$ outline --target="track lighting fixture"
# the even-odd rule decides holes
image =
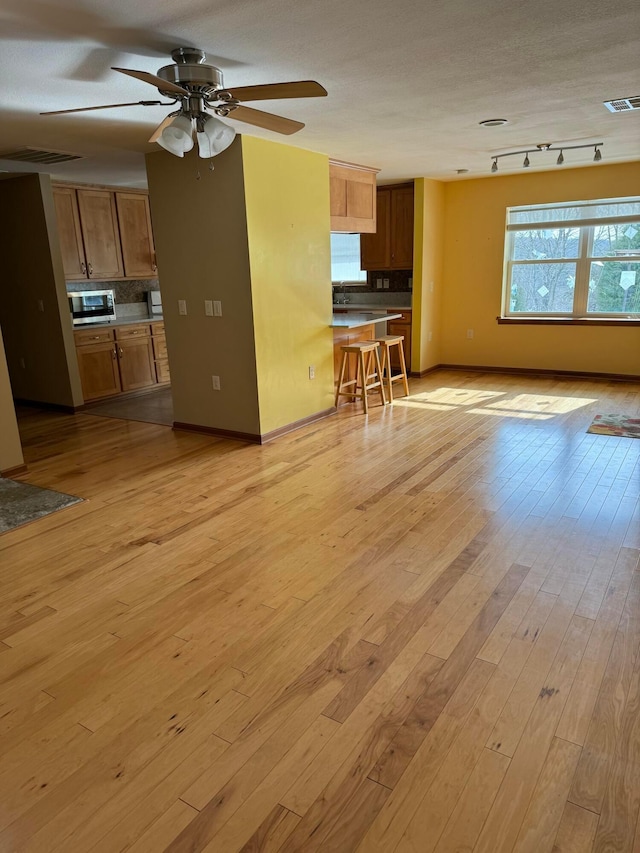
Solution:
[[[530,164],[529,154],[543,153],[549,151],[559,152],[556,162],[557,165],[562,165],[565,160],[563,150],[571,150],[587,148],[593,148],[595,153],[593,159],[596,162],[600,162],[602,158],[601,148],[604,142],[575,145],[571,145],[555,146],[550,143],[540,143],[535,146],[535,150],[531,148],[529,149],[507,152],[495,155],[491,155],[492,162],[491,169],[493,173],[498,171],[498,159],[511,156],[524,154],[523,168],[528,168]]]

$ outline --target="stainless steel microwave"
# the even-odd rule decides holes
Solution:
[[[114,290],[85,290],[87,291],[71,292],[67,293],[71,313],[74,326],[92,323],[106,323],[114,321],[116,317],[114,295]]]

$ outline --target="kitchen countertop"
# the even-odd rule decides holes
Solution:
[[[353,312],[334,314],[331,326],[331,328],[354,328],[399,318],[403,315],[399,313],[390,314],[385,310],[378,311],[362,312]]]
[[[73,326],[74,331],[81,331],[84,329],[94,329],[98,327],[103,328],[113,328],[128,325],[136,325],[147,324],[153,322],[163,322],[164,320],[163,315],[155,315],[152,317],[116,320],[112,322],[100,322],[80,324]]]
[[[351,311],[390,311],[412,311],[412,305],[399,305],[397,304],[381,305],[369,303],[364,303],[351,302],[347,303],[333,303],[334,310],[337,309]]]

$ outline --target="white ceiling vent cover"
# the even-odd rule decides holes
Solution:
[[[0,152],[0,159],[21,162],[46,165],[62,163],[80,159],[84,159],[83,156],[67,152],[46,150],[30,147],[24,147],[18,149],[6,152]]]
[[[617,99],[603,102],[605,107],[611,112],[620,112],[640,109],[640,96],[636,96],[634,97]]]

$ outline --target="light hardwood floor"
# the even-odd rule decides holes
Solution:
[[[639,851],[640,759],[640,440],[586,434],[594,413],[640,413],[640,385],[442,372],[412,383],[412,396],[363,417],[357,406],[261,448],[141,423],[34,412],[21,419],[30,482],[83,496],[87,501],[0,537],[0,850],[55,853],[293,851],[548,853]]]

